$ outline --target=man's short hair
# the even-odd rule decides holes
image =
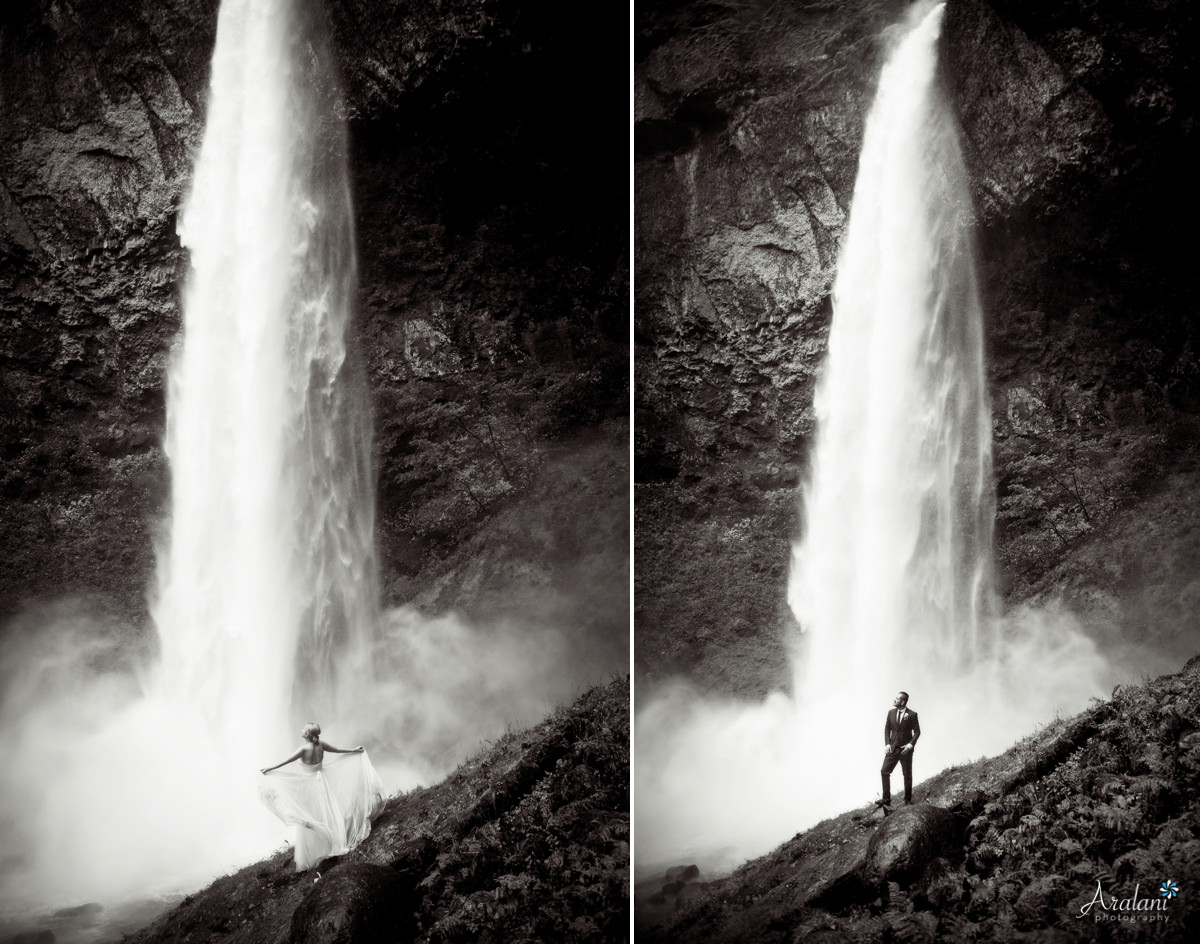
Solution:
[[[906,703],[909,699],[909,695],[907,692],[900,690],[899,694],[903,696]]]

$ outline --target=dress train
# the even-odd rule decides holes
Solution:
[[[315,867],[324,859],[343,854],[361,843],[370,833],[372,819],[382,811],[385,801],[382,783],[365,752],[327,753],[320,764],[310,765],[300,762],[273,770],[263,775],[259,787],[261,801],[281,820],[294,828],[295,863],[298,872]]]

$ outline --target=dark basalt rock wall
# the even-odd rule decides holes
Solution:
[[[217,4],[93,4],[20,4],[7,7],[0,25],[0,291],[2,295],[0,413],[3,417],[0,498],[3,502],[4,611],[9,614],[22,597],[63,592],[107,594],[109,605],[136,610],[132,587],[145,588],[152,557],[150,521],[165,497],[166,475],[159,442],[164,418],[163,380],[168,350],[179,325],[177,286],[186,265],[173,225],[200,129]]]
[[[1189,655],[1198,629],[1193,603],[1200,588],[1193,578],[1200,553],[1195,532],[1198,383],[1195,268],[1188,259],[1196,162],[1193,11],[1186,3],[1066,3],[1047,9],[1026,2],[958,3],[949,9],[945,47],[947,85],[959,112],[981,221],[979,247],[986,295],[996,440],[1000,564],[1010,597],[1041,601],[1061,595],[1104,641],[1165,651],[1174,659]]]
[[[1194,15],[1184,3],[1032,4],[951,0],[943,33],[943,84],[961,122],[976,204],[996,442],[999,571],[1009,601],[1064,595],[1107,641],[1150,641],[1177,654],[1197,623],[1186,611],[1198,548],[1190,500],[1196,481],[1195,276],[1186,263],[1190,179],[1194,156],[1193,50],[1184,40]],[[847,218],[863,127],[891,24],[902,19],[905,3],[838,4],[665,3],[638,11],[635,72],[636,208],[635,416],[637,670],[643,682],[681,671],[706,686],[752,694],[783,682],[782,638],[795,628],[784,601],[789,544],[800,528],[796,499],[812,429],[811,396],[825,348],[837,247]],[[1118,542],[1140,528],[1167,563],[1152,575],[1141,564],[1151,547]]]
[[[600,579],[606,603],[586,606],[591,625],[626,638],[627,327],[625,71],[621,23],[583,24],[556,4],[465,0],[438,4],[333,0],[326,6],[347,95],[360,249],[359,344],[372,386],[377,437],[380,530],[387,601],[493,613],[498,604],[562,621],[579,617],[576,585]],[[153,563],[153,536],[170,486],[162,448],[165,367],[180,325],[179,292],[187,261],[174,229],[202,129],[217,2],[23,3],[0,17],[0,386],[1,618],[28,600],[69,593],[141,622]],[[511,562],[491,584],[465,573],[471,560]]]
[[[628,664],[628,295],[625,71],[620,21],[589,25],[558,3],[448,5],[431,24],[429,4],[399,5],[388,19],[373,3],[333,8],[335,33],[344,50],[351,101],[362,112],[351,124],[359,212],[363,339],[375,394],[385,588],[388,601],[572,625],[609,672]],[[376,82],[379,63],[414,63],[400,87]]]

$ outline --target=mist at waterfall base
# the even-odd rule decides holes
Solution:
[[[106,906],[189,891],[279,849],[288,832],[257,800],[258,769],[282,761],[298,747],[300,724],[318,719],[326,741],[342,748],[364,743],[390,792],[435,780],[508,726],[529,724],[594,680],[555,627],[422,616],[408,607],[381,613],[375,560],[371,420],[363,367],[347,342],[357,288],[343,106],[320,4],[267,0],[224,0],[220,8],[204,136],[178,231],[192,263],[183,298],[183,333],[170,366],[165,449],[171,464],[171,498],[150,600],[156,641],[68,602],[28,611],[0,637],[4,687],[0,726],[7,752],[0,774],[4,843],[0,872],[0,917],[9,923],[92,901]]]
[[[299,731],[285,730],[259,754],[246,758],[245,743],[258,738],[254,716],[223,737],[215,736],[207,717],[153,684],[158,661],[125,625],[96,618],[85,601],[62,600],[26,613],[6,628],[0,648],[0,736],[7,747],[6,763],[0,767],[0,823],[4,836],[4,858],[0,865],[0,921],[101,901],[109,912],[121,902],[183,893],[278,850],[288,833],[257,799],[257,770],[286,758],[299,744]],[[588,684],[562,631],[515,622],[477,623],[451,613],[428,618],[405,606],[382,614],[379,670],[344,714],[321,718],[325,739],[342,748],[364,743],[390,793],[436,782],[490,740],[543,718],[552,707],[574,697]]]
[[[659,693],[636,715],[636,866],[639,877],[649,877],[669,866],[697,862],[710,877],[728,872],[745,860],[763,854],[824,819],[866,805],[879,797],[885,714],[898,690],[908,691],[923,730],[913,761],[915,802],[921,802],[921,781],[949,767],[1000,753],[1060,714],[1071,714],[1112,689],[1117,675],[1070,612],[1049,609],[1019,609],[998,622],[1005,639],[1002,659],[955,676],[900,660],[884,678],[859,673],[848,663],[833,676],[844,684],[843,692],[816,697],[776,692],[759,703],[705,697],[681,682]],[[901,772],[898,766],[891,782],[894,803],[903,797]]]
[[[971,241],[972,209],[954,118],[943,100],[937,78],[937,50],[943,6],[921,3],[889,38],[892,44],[867,121],[851,210],[839,257],[827,358],[814,401],[818,422],[802,504],[803,536],[794,546],[787,598],[801,630],[791,644],[792,687],[759,703],[704,698],[680,683],[657,694],[637,712],[635,779],[637,868],[646,878],[664,866],[696,861],[716,873],[768,851],[807,826],[880,797],[884,717],[898,691],[908,691],[923,730],[912,761],[918,802],[921,780],[953,765],[1001,752],[1058,714],[1074,713],[1108,692],[1118,676],[1079,623],[1067,610],[1022,608],[1000,616],[992,587],[992,538],[995,502],[991,463],[991,420],[983,358],[983,325]],[[893,774],[893,797],[903,797],[900,769]]]

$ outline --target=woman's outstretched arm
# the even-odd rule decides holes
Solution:
[[[324,750],[335,753],[355,753],[364,751],[364,747],[360,745],[352,749],[341,749],[333,746],[322,740],[320,743]]]
[[[302,756],[302,749],[298,749],[296,752],[284,761],[271,767],[261,769],[261,773],[265,774],[270,771],[286,765],[296,760]]]

